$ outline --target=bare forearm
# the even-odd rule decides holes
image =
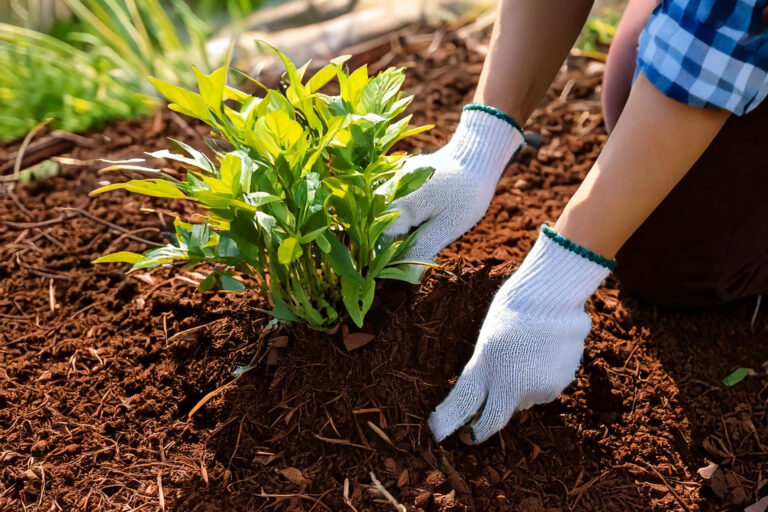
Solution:
[[[631,235],[654,210],[703,153],[728,118],[729,112],[703,109],[682,104],[663,95],[641,74],[631,92],[625,108],[598,159],[556,223],[555,229],[564,236],[604,256],[613,257]]]
[[[475,96],[473,101],[497,108],[511,116],[521,124],[525,122],[548,88],[578,36],[592,5],[592,0],[502,0],[499,4],[497,20],[493,31],[489,53],[486,59]]]

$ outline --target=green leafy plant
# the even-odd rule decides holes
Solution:
[[[398,261],[416,233],[400,239],[386,239],[381,235],[400,213],[390,209],[391,202],[418,189],[434,171],[427,167],[407,173],[399,172],[408,155],[388,152],[397,141],[432,127],[409,127],[410,116],[401,116],[413,97],[400,94],[405,70],[390,68],[370,78],[365,65],[351,73],[344,68],[345,57],[337,58],[305,81],[308,64],[299,69],[275,48],[286,69],[284,90],[264,89],[264,96],[252,96],[227,85],[227,67],[207,75],[196,70],[199,94],[156,79],[151,81],[171,103],[169,108],[207,123],[215,135],[208,141],[216,159],[181,142],[171,141],[178,152],[160,151],[149,155],[179,161],[188,168],[184,182],[160,170],[119,164],[104,170],[128,170],[149,173],[152,177],[107,185],[91,193],[122,189],[151,196],[193,201],[205,210],[205,221],[193,224],[176,219],[173,243],[142,254],[121,252],[101,257],[95,262],[129,262],[135,269],[156,267],[176,261],[213,263],[214,271],[201,282],[201,289],[221,288],[240,291],[245,286],[233,277],[232,270],[252,275],[265,296],[271,297],[273,316],[285,321],[301,321],[316,329],[325,329],[337,322],[339,303],[359,327],[371,306],[378,277],[411,281],[405,262]],[[326,95],[318,90],[335,78],[340,94]]]

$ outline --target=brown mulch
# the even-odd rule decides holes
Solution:
[[[576,61],[561,73],[527,128],[543,135],[541,148],[525,150],[503,175],[488,214],[476,228],[441,254],[446,270],[433,273],[420,288],[387,283],[380,289],[366,329],[377,337],[353,353],[345,350],[341,334],[325,335],[299,327],[274,329],[257,294],[197,293],[194,284],[201,276],[193,270],[168,269],[124,275],[124,265],[93,266],[89,261],[107,252],[147,248],[135,237],[161,243],[172,219],[162,208],[180,211],[186,207],[118,193],[87,197],[101,179],[94,158],[122,159],[166,146],[166,135],[200,146],[203,130],[167,113],[142,122],[116,122],[60,156],[69,158],[59,175],[0,196],[0,510],[167,511],[390,511],[396,508],[372,488],[370,471],[408,511],[523,511],[740,510],[768,494],[768,386],[763,378],[749,378],[730,389],[719,381],[739,365],[758,368],[767,357],[768,322],[763,312],[750,327],[754,301],[696,313],[665,312],[620,293],[611,278],[588,304],[594,323],[577,380],[556,402],[517,414],[507,428],[480,447],[466,446],[457,435],[437,446],[424,421],[467,361],[490,298],[531,247],[541,223],[555,219],[595,159],[606,138],[599,109],[600,64]],[[371,69],[402,63],[409,66],[407,87],[418,97],[411,108],[417,123],[435,123],[437,128],[413,142],[426,150],[440,146],[457,124],[460,104],[469,100],[481,68],[483,41],[448,29],[432,34],[421,30],[403,34],[372,54]],[[706,483],[696,470],[714,461],[720,467]],[[251,365],[251,369],[236,379],[232,371]],[[0,148],[2,158],[18,147]]]

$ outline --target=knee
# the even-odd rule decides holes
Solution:
[[[614,272],[621,290],[645,302],[672,309],[687,309],[714,306],[727,302],[720,288],[719,265],[710,264],[704,259],[697,260],[684,257],[671,247],[667,247],[662,243],[657,244],[637,242],[630,240],[617,255],[617,266]]]

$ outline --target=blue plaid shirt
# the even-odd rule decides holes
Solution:
[[[726,109],[738,115],[751,111],[768,95],[768,31],[764,11],[768,5],[768,0],[663,0],[650,17],[639,39],[638,58],[635,77],[642,72],[662,93],[678,101],[698,107]]]

